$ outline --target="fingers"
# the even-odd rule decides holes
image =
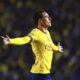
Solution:
[[[63,52],[63,50],[62,46],[58,47],[60,48],[60,52]]]
[[[60,44],[60,42],[58,42],[59,53],[60,52],[64,52],[63,49],[63,48]]]
[[[62,52],[64,52],[62,47],[61,53]]]
[[[61,47],[61,52],[64,52],[62,46]]]
[[[58,46],[60,46],[60,42],[58,42]]]
[[[3,39],[6,37],[2,36],[0,37]]]
[[[7,36],[6,34],[6,38],[9,38],[8,34]]]
[[[4,38],[4,36],[0,36],[3,40],[3,42],[5,45],[9,44],[9,38],[7,34]]]
[[[3,40],[5,38],[9,38],[9,37],[7,34],[4,38],[4,36],[0,36]]]

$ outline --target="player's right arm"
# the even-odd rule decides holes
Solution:
[[[26,44],[30,42],[31,41],[31,37],[28,36],[16,38],[9,38],[9,36],[3,37],[5,36],[1,36],[1,38],[2,38],[5,45],[9,44],[20,45]]]
[[[2,38],[5,45],[10,44],[19,45],[23,45],[31,42],[37,40],[37,33],[36,29],[32,30],[28,35],[29,36],[15,38],[9,38],[9,36],[3,37],[5,36],[1,36],[1,38]]]

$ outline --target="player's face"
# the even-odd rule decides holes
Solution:
[[[43,16],[42,19],[42,25],[46,28],[50,27],[51,25],[51,17],[49,16],[47,12],[43,12],[42,15]]]

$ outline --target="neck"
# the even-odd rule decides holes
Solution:
[[[38,26],[38,30],[39,28],[40,30],[45,32],[45,31],[48,29],[42,26]]]

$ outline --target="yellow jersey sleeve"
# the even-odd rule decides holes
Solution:
[[[53,50],[58,51],[58,46],[56,46],[52,41],[52,46]]]
[[[38,34],[36,29],[33,29],[28,35],[30,38],[31,36],[31,42],[34,41],[38,40],[38,38],[37,34]]]
[[[31,40],[32,39],[28,36],[24,36],[26,37],[13,38],[14,39],[10,38],[10,43],[9,44],[22,45],[30,42]]]
[[[34,28],[28,35],[29,36],[15,38],[10,38],[10,40],[9,44],[19,45],[23,45],[31,42],[35,40],[37,40],[36,34],[37,36],[37,32]]]

